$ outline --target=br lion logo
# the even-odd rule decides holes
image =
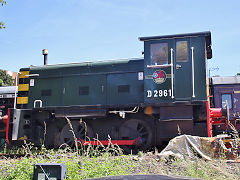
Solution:
[[[153,75],[153,81],[157,84],[161,84],[165,82],[167,77],[166,74],[166,72],[162,70],[158,70],[154,72]]]

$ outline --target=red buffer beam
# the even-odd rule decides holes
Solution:
[[[209,101],[206,101],[207,113],[207,123],[208,137],[212,137],[213,136],[212,127],[214,125],[223,123],[224,117],[226,120],[227,116],[226,113],[223,113],[223,109],[221,108],[210,108],[210,104]]]

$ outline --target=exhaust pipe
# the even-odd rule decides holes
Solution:
[[[45,65],[49,64],[47,63],[48,49],[44,49],[43,48],[42,53],[44,56],[44,65]]]

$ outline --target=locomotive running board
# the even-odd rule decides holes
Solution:
[[[83,145],[107,145],[111,144],[115,145],[113,144],[120,145],[138,145],[141,140],[141,138],[139,137],[133,140],[104,140],[100,141],[98,140],[90,141],[86,141],[81,139],[77,139],[79,140],[77,141]]]

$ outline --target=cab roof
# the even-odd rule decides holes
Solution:
[[[188,37],[201,37],[201,36],[205,37],[206,41],[207,54],[207,58],[210,59],[212,58],[211,40],[211,33],[210,31],[206,31],[204,32],[197,32],[193,33],[179,34],[169,35],[157,36],[141,37],[139,37],[139,40],[142,41],[160,40],[165,39],[174,39]]]
[[[155,36],[143,37],[139,37],[139,40],[142,41],[157,40],[164,39],[179,38],[185,37],[189,37],[204,36],[210,40],[209,42],[211,45],[211,33],[210,31],[206,31],[204,32],[199,32],[191,33],[179,34],[169,35]]]

